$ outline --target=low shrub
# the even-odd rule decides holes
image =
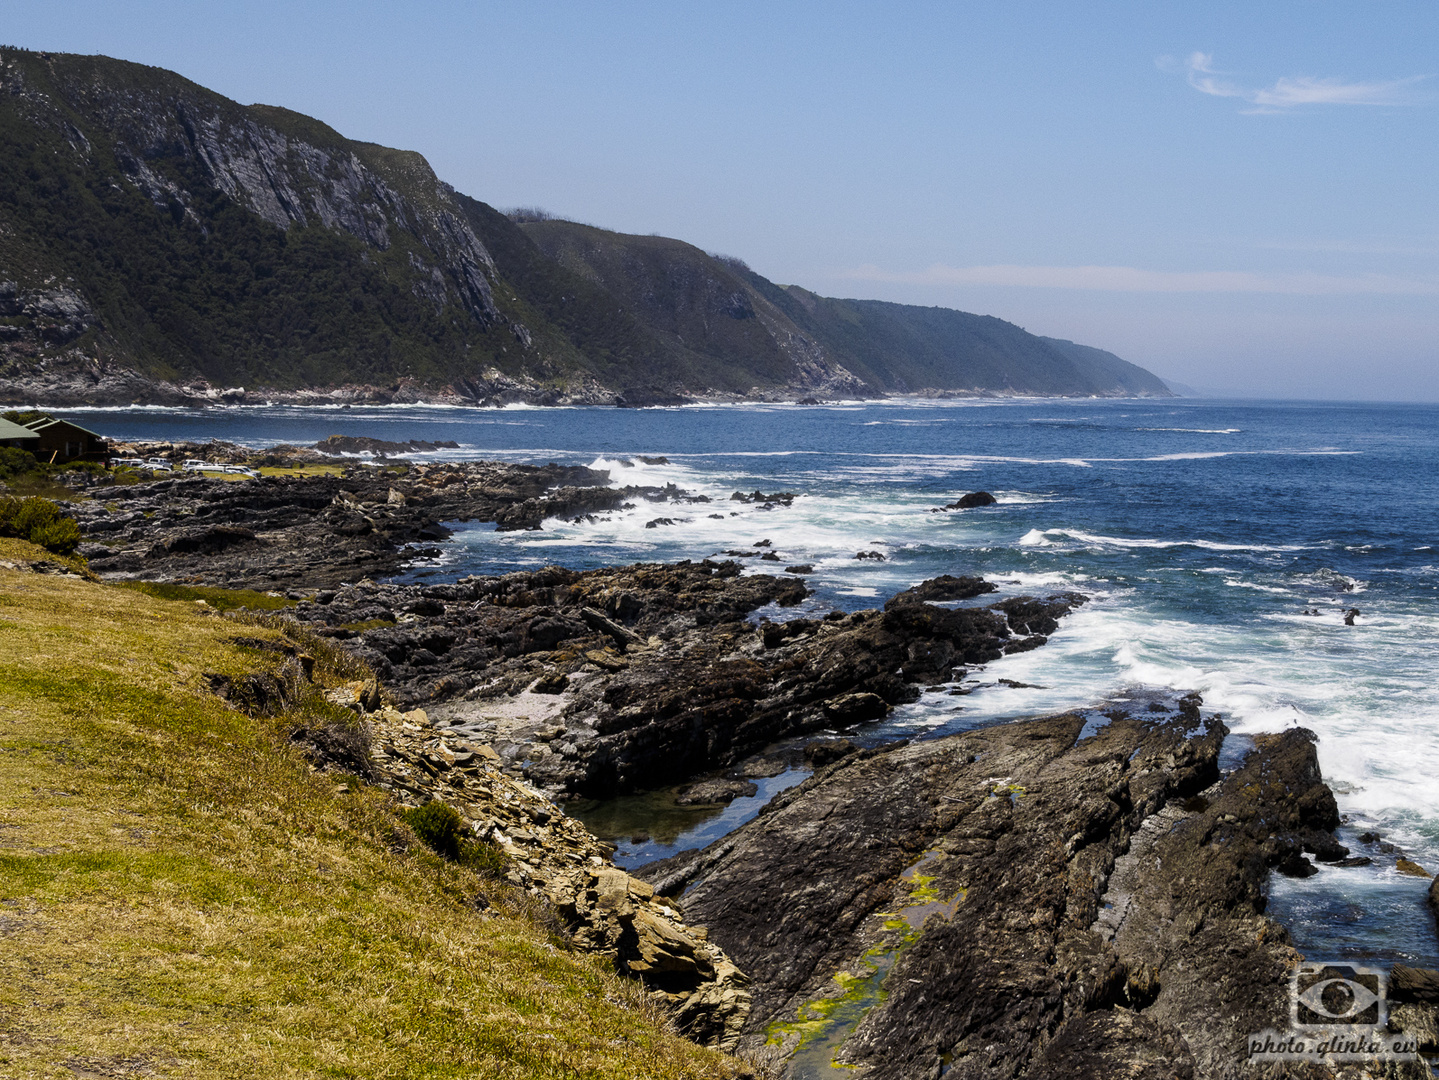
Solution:
[[[26,476],[37,468],[38,462],[31,453],[22,449],[10,447],[0,448],[0,482],[5,482]]]
[[[65,516],[57,504],[47,499],[39,497],[22,498],[4,497],[0,499],[0,536],[19,538],[41,546],[56,554],[69,555],[74,553],[81,540],[79,528],[73,520]]]
[[[491,876],[498,876],[503,872],[505,864],[503,853],[493,845],[475,838],[465,824],[464,820],[453,808],[438,800],[433,800],[421,806],[403,811],[402,816],[419,839],[443,858],[463,864]]]
[[[420,840],[442,857],[457,861],[465,831],[463,819],[453,808],[437,800],[432,800],[419,807],[404,811],[402,815]]]

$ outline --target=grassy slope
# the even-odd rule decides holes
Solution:
[[[0,973],[0,1077],[117,1075],[125,1063],[147,1062],[158,1076],[720,1077],[732,1074],[732,1063],[658,1030],[633,1003],[633,992],[595,961],[559,948],[499,884],[420,852],[395,854],[397,817],[380,792],[313,774],[268,723],[253,721],[197,689],[201,673],[253,670],[262,660],[228,639],[273,634],[128,590],[68,579],[0,571]],[[482,893],[493,905],[482,915],[473,904]]]

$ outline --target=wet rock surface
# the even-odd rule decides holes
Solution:
[[[1246,1035],[1288,1022],[1288,973],[1299,959],[1283,929],[1264,917],[1266,875],[1286,857],[1333,846],[1336,806],[1319,773],[1311,733],[1298,729],[1256,738],[1256,748],[1236,771],[1221,777],[1218,761],[1225,728],[1190,696],[1175,713],[1113,714],[1108,724],[1082,741],[1086,717],[1069,715],[1017,722],[948,738],[852,754],[776,798],[757,819],[710,847],[639,870],[665,894],[683,893],[682,907],[754,980],[746,1043],[778,1042],[797,1062],[826,1063],[835,1053],[861,1077],[1258,1076],[1301,1075],[1244,1063]],[[1320,1065],[1304,1076],[1336,1075]]]
[[[747,620],[759,607],[798,605],[809,593],[795,578],[742,574],[737,562],[649,564],[582,572],[558,568],[425,586],[360,584],[326,592],[294,608],[295,617],[343,640],[378,672],[399,704],[424,706],[437,719],[493,746],[508,769],[554,794],[597,798],[674,784],[733,765],[776,740],[880,719],[895,705],[919,699],[920,686],[946,682],[959,670],[1042,644],[1061,616],[1084,597],[1016,598],[988,607],[944,608],[914,600],[891,608],[755,624]]]
[[[494,521],[500,530],[540,529],[544,518],[602,513],[636,500],[663,502],[683,494],[662,488],[610,488],[608,473],[580,467],[477,463],[406,466],[399,470],[350,466],[343,475],[271,476],[237,482],[180,472],[155,481],[107,488],[102,498],[74,504],[73,512],[86,540],[81,550],[95,572],[104,577],[270,589],[313,589],[395,574],[418,551],[451,535],[445,521]]]
[[[678,791],[676,797],[676,804],[681,806],[729,803],[737,797],[752,797],[758,793],[758,786],[751,781],[735,778],[715,778],[699,781],[685,786]]]

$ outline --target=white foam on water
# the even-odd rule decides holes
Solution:
[[[1294,552],[1308,550],[1308,545],[1232,544],[1194,538],[1174,540],[1117,537],[1091,533],[1076,529],[1050,528],[1029,530],[1018,542],[1024,546],[1055,546],[1067,538],[1085,545],[1137,549],[1161,549],[1189,547],[1218,552]],[[1214,568],[1205,572],[1232,572],[1227,568]]]

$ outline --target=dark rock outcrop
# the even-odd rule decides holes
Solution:
[[[1238,770],[1221,778],[1217,759],[1226,728],[1190,698],[1177,713],[1122,715],[1080,742],[1085,719],[1069,715],[1014,723],[939,740],[851,755],[776,798],[758,819],[713,846],[640,871],[671,895],[694,881],[681,906],[753,977],[753,1005],[745,1038],[756,1045],[768,1038],[816,1063],[837,1052],[865,1078],[1121,1076],[1254,1076],[1242,1058],[1247,1034],[1287,1023],[1289,969],[1296,958],[1283,929],[1264,918],[1266,874],[1275,865],[1339,823],[1333,797],[1321,781],[1310,733],[1297,729],[1264,737]]]
[[[314,449],[329,455],[370,453],[379,456],[433,451],[437,449],[455,449],[459,446],[458,442],[442,440],[434,442],[412,439],[405,442],[396,442],[361,436],[333,435],[314,444]]]
[[[1076,595],[1038,600],[1019,598],[986,608],[943,608],[917,601],[869,611],[752,624],[747,617],[765,605],[794,606],[808,595],[803,583],[793,578],[741,574],[738,563],[706,561],[579,572],[558,568],[430,586],[348,585],[323,602],[302,602],[294,614],[349,644],[383,676],[399,704],[417,706],[490,742],[510,767],[550,792],[595,797],[674,784],[732,765],[777,739],[861,724],[882,717],[895,705],[919,699],[919,686],[950,681],[958,668],[979,665],[1043,641],[1035,619],[1056,618],[1084,599]]]
[[[444,521],[494,521],[501,530],[538,529],[546,518],[610,511],[633,499],[667,500],[683,494],[668,488],[609,487],[609,473],[574,466],[478,463],[409,466],[402,474],[354,466],[341,475],[270,476],[236,483],[183,472],[153,482],[110,487],[104,499],[75,504],[74,513],[87,543],[84,552],[100,576],[258,588],[318,588],[396,573],[405,560],[402,547],[436,542],[450,535]]]
[[[886,604],[886,610],[898,604],[914,602],[941,602],[963,600],[996,591],[998,586],[979,577],[942,575],[897,594]]]
[[[998,500],[991,493],[984,491],[968,493],[952,503],[945,505],[944,509],[967,509],[995,504]]]

